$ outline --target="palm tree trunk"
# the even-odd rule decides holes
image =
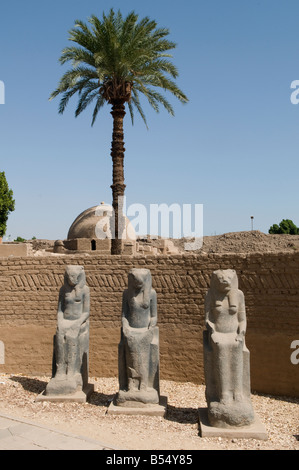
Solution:
[[[125,149],[124,145],[123,122],[125,114],[125,107],[122,101],[114,100],[111,113],[113,117],[113,128],[111,152],[113,170],[112,171],[112,204],[114,211],[114,220],[115,232],[111,242],[111,254],[122,254],[122,236],[124,225],[123,208],[122,199],[124,195],[125,188],[124,179],[124,155]]]

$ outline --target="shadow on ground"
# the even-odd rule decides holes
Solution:
[[[114,394],[109,394],[109,395],[101,393],[101,392],[94,391],[91,395],[88,401],[89,401],[89,403],[93,405],[98,406],[108,407],[112,401],[114,396]]]
[[[171,405],[167,405],[167,412],[165,418],[167,420],[184,424],[194,424],[198,423],[198,409],[192,408],[177,408]],[[24,376],[17,375],[10,377],[10,381],[11,380],[18,383],[27,391],[38,395],[44,391],[48,382],[35,378]],[[106,394],[96,391],[94,391],[89,398],[88,403],[95,406],[104,407],[108,407],[113,400],[115,394]]]
[[[167,412],[165,417],[167,420],[176,422],[184,424],[197,424],[198,422],[198,408],[177,408],[173,406],[169,405],[167,405]]]
[[[11,380],[15,382],[20,383],[24,389],[25,390],[34,393],[38,394],[42,392],[45,388],[48,382],[33,378],[30,378],[26,376],[11,376],[10,379]]]
[[[44,381],[34,378],[30,378],[26,376],[13,376],[9,379],[18,383],[27,391],[38,395],[44,391],[49,381]],[[88,403],[97,406],[108,407],[111,401],[113,400],[114,394],[109,395],[94,391],[89,398]]]

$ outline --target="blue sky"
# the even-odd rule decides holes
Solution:
[[[57,113],[59,100],[47,101],[66,68],[57,62],[62,49],[69,44],[68,33],[77,18],[85,21],[92,13],[100,16],[111,7],[121,10],[124,15],[133,10],[142,17],[148,16],[170,30],[170,38],[177,43],[173,59],[179,70],[178,84],[190,99],[188,105],[172,100],[175,110],[175,118],[162,109],[158,115],[145,104],[149,131],[138,117],[133,127],[128,114],[125,120],[125,176],[127,205],[138,203],[150,208],[149,204],[203,204],[203,235],[210,235],[251,229],[251,216],[254,216],[254,229],[267,233],[270,226],[287,217],[299,225],[298,201],[299,149],[299,106],[291,103],[291,82],[299,79],[299,2],[295,0],[187,0],[115,1],[83,0],[54,0],[50,2],[14,0],[1,5],[0,16],[0,79],[5,85],[5,104],[0,104],[0,171],[5,171],[9,185],[14,191],[16,209],[9,217],[7,232],[11,237],[64,239],[72,222],[80,212],[103,201],[111,203],[112,170],[110,153],[112,121],[108,105],[101,111],[95,124],[91,128],[91,106],[78,118],[74,117],[75,98],[62,116]]]

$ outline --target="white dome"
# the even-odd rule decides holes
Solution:
[[[80,238],[97,239],[112,238],[112,233],[114,232],[112,219],[113,210],[112,206],[102,202],[100,205],[89,208],[84,211],[75,219],[70,228],[67,237],[68,240]],[[136,240],[136,235],[133,227],[129,219],[125,216],[126,226],[126,231],[122,239],[131,240]]]

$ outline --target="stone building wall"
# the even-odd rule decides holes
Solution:
[[[237,271],[240,289],[244,292],[247,311],[247,327],[246,342],[251,354],[251,385],[253,390],[279,395],[299,396],[299,365],[291,362],[291,343],[299,338],[299,252],[289,254],[257,253],[247,255],[233,254],[194,254],[150,256],[123,256],[77,255],[12,258],[0,258],[0,338],[5,348],[5,360],[0,362],[0,371],[38,375],[51,375],[52,341],[55,331],[58,293],[63,281],[65,264],[80,264],[84,265],[91,296],[90,337],[90,376],[118,376],[117,349],[120,335],[121,300],[123,291],[127,285],[127,273],[131,267],[146,267],[151,270],[153,282],[158,298],[158,319],[160,330],[160,379],[204,383],[202,337],[204,325],[204,298],[209,286],[212,270],[231,268]]]

